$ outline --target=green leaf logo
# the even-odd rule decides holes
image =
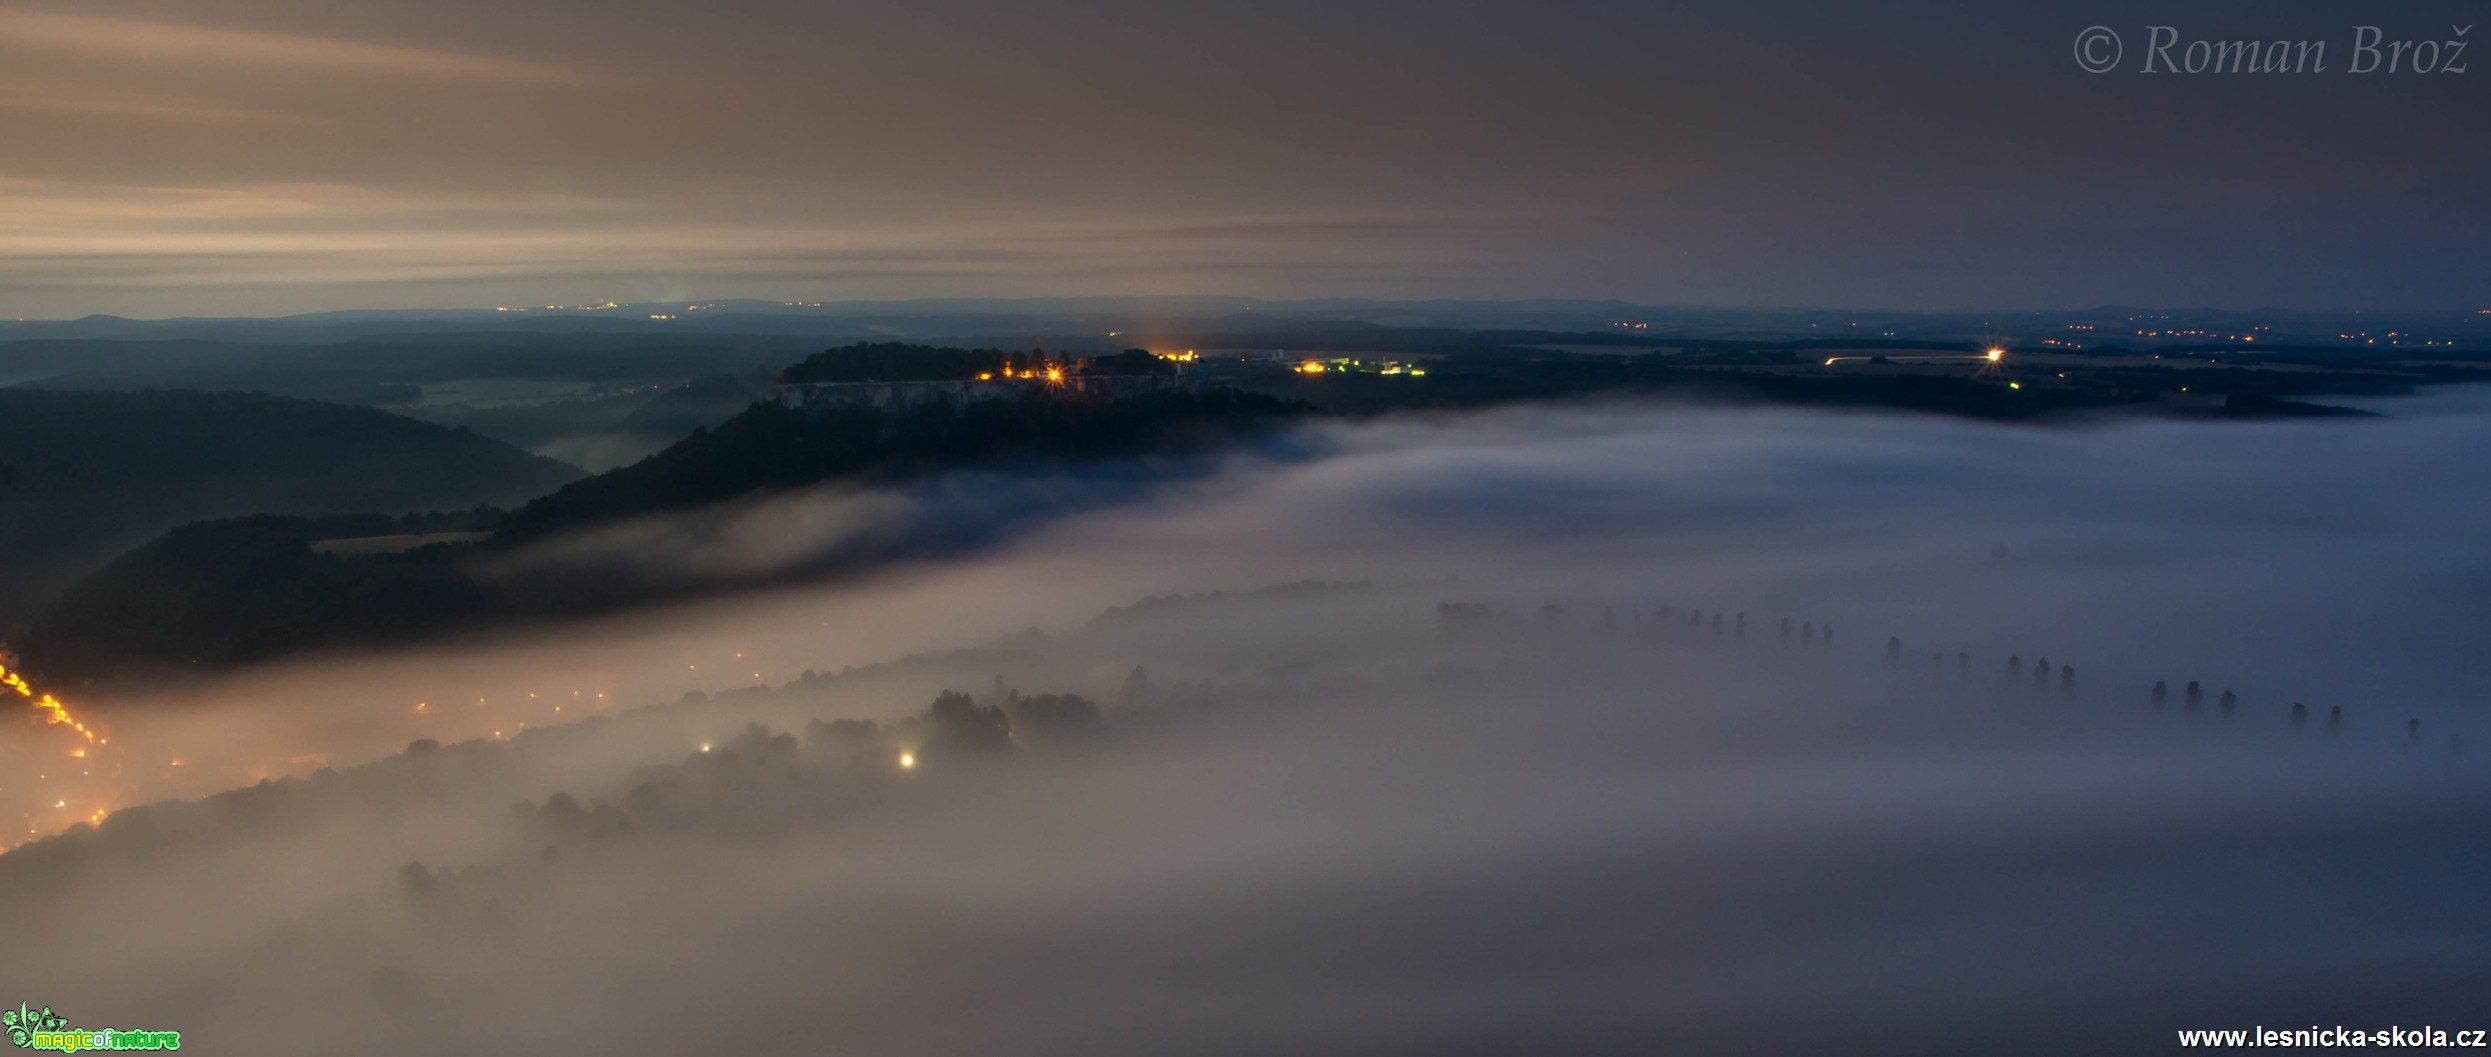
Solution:
[[[0,1027],[5,1027],[11,1041],[22,1047],[30,1046],[34,1032],[56,1030],[66,1026],[65,1018],[55,1014],[48,1005],[36,1011],[22,1003],[17,1010],[0,1010]]]

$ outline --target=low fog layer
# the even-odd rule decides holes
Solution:
[[[1109,510],[1065,519],[977,558],[458,650],[268,670],[170,700],[104,702],[132,803],[294,776],[202,802],[128,810],[0,857],[11,981],[80,1025],[178,1029],[201,1052],[766,1052],[970,1053],[2121,1050],[2166,1045],[2176,1027],[2465,1022],[2491,973],[2480,945],[2491,730],[2479,717],[2491,515],[2487,394],[2450,390],[2365,422],[2005,428],[1937,419],[1626,406],[1328,426]],[[851,533],[881,510],[875,497],[796,497],[783,525]],[[57,759],[59,728],[26,727],[11,755]]]

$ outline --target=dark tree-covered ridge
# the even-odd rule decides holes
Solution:
[[[978,402],[961,407],[936,405],[898,414],[862,407],[808,411],[758,404],[715,430],[703,431],[640,463],[576,482],[517,510],[497,538],[505,542],[541,536],[561,528],[628,516],[707,505],[760,490],[791,487],[837,478],[899,478],[964,465],[1005,460],[1067,460],[1191,451],[1306,410],[1269,397],[1218,390],[1199,394],[1161,393],[1109,401],[1063,400],[1036,394],[1020,399]]]
[[[387,554],[320,549],[316,542],[346,536],[455,531],[475,527],[474,519],[251,517],[187,525],[131,552],[75,585],[31,627],[22,645],[50,679],[153,678],[210,670],[316,650],[399,645],[444,635],[613,610],[795,577],[824,575],[913,555],[977,545],[1017,521],[1048,516],[1085,501],[1076,494],[1029,506],[1005,504],[952,517],[939,510],[898,537],[837,549],[742,578],[642,567],[628,558],[481,571],[491,558],[547,536],[653,515],[694,512],[740,498],[824,483],[893,484],[957,469],[1180,455],[1205,450],[1306,411],[1268,397],[1217,391],[1163,393],[1109,401],[1030,397],[893,412],[863,407],[806,412],[764,403],[637,464],[577,482],[501,517],[483,542],[433,543]]]
[[[524,502],[582,476],[576,469],[490,438],[369,408],[245,392],[147,391],[73,391],[0,388],[0,639],[55,592],[124,551],[186,521],[254,514],[400,513]]]

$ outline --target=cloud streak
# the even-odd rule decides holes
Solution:
[[[116,186],[362,186],[398,194],[511,195],[544,188],[631,203],[634,269],[668,273],[650,285],[708,297],[885,297],[1225,293],[1265,297],[1570,297],[1647,303],[1895,307],[2126,304],[2347,308],[2471,306],[2483,276],[2485,148],[2446,129],[2483,124],[2483,99],[2459,77],[2271,82],[2240,97],[2163,93],[2150,78],[2074,76],[2055,16],[2036,11],[1973,25],[1933,7],[1875,14],[1819,3],[1734,16],[1633,4],[1572,4],[1563,15],[1500,0],[1451,14],[1407,0],[1280,14],[1224,5],[1143,11],[1119,0],[1082,0],[1039,14],[990,0],[927,8],[832,11],[778,0],[732,0],[694,20],[556,1],[514,9],[390,0],[319,10],[245,0],[191,18],[83,5],[0,9],[0,128],[12,146],[0,175]],[[182,260],[128,261],[116,280],[79,265],[8,275],[0,313],[53,315],[447,306],[603,297],[599,266],[616,256],[509,253],[502,217],[440,217],[422,268],[319,257],[203,291]],[[877,267],[837,252],[865,238],[891,250],[951,245],[976,214],[1061,224],[1045,266]],[[2341,32],[2323,4],[2260,7],[2242,32]],[[521,226],[594,240],[612,221],[572,216]],[[782,231],[851,236],[790,249]],[[2376,143],[2355,163],[2318,144]],[[2006,180],[1985,159],[2036,158]]]
[[[332,75],[389,76],[558,84],[584,84],[596,79],[587,73],[550,64],[474,54],[316,36],[208,26],[166,21],[16,9],[0,11],[0,48],[170,63],[270,70],[298,70]]]
[[[43,115],[66,115],[87,118],[131,118],[157,122],[292,126],[324,124],[324,119],[279,111],[197,105],[176,101],[109,101],[85,99],[20,98],[0,98],[0,110]]]
[[[1112,284],[1184,274],[1212,283],[1244,273],[1294,270],[1305,275],[1411,274],[1451,266],[1476,219],[1411,213],[1221,217],[1215,224],[1179,215],[1090,214],[1077,217],[992,210],[913,222],[800,220],[771,224],[652,215],[628,197],[576,194],[414,192],[361,184],[277,184],[238,186],[115,186],[0,178],[0,282],[24,290],[86,287],[247,289],[449,281],[483,282],[559,276],[631,281],[659,275],[670,289],[692,288],[719,277],[762,278],[809,287],[824,282],[898,284],[918,280],[1032,284],[1073,274]]]

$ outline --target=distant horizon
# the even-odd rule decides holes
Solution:
[[[1655,312],[1720,312],[1797,315],[1859,313],[1928,318],[2022,314],[2075,314],[2122,311],[2237,315],[2274,314],[2308,317],[2348,315],[2491,315],[2491,308],[2459,303],[2440,306],[2337,308],[2266,305],[2243,307],[2215,305],[2100,303],[2073,305],[2017,305],[1922,307],[1824,304],[1653,302],[1594,297],[1268,297],[1240,294],[939,295],[798,300],[746,295],[711,297],[696,296],[550,304],[523,300],[481,305],[357,306],[259,313],[150,315],[108,311],[56,316],[21,315],[0,323],[48,324],[106,320],[140,323],[307,320],[334,317],[506,316],[542,312],[593,312],[666,306],[736,307],[798,311],[865,310],[945,306],[945,311],[973,313],[983,307],[1143,306],[1197,302],[1293,308],[1375,306],[1576,309],[1616,308]]]

